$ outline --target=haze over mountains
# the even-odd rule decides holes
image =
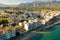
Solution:
[[[17,7],[19,5],[8,5],[0,3],[0,7]]]
[[[60,7],[60,1],[46,2],[40,1],[35,2],[35,1],[34,2],[26,3],[22,3],[18,5],[9,5],[1,4],[0,2],[0,7],[34,7],[34,5],[35,3],[39,6],[36,7]]]
[[[36,7],[60,7],[60,1],[58,1],[46,2],[37,1],[37,2],[25,3],[22,3],[18,6],[23,7],[34,7],[34,4],[36,3]]]

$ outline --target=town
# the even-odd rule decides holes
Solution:
[[[0,9],[0,36],[1,37],[0,40],[10,40],[11,38],[12,40],[20,40],[18,38],[15,37],[18,36],[21,37],[22,36],[21,40],[23,37],[24,34],[27,34],[27,33],[35,30],[40,30],[42,28],[42,32],[45,28],[48,28],[47,26],[53,25],[52,24],[56,23],[57,21],[60,21],[60,11],[43,10],[39,12],[36,11],[35,12],[31,12],[31,11],[22,11],[22,10],[4,9],[4,10],[3,9]],[[44,26],[42,27],[42,26]],[[49,28],[50,28],[50,27]],[[25,40],[25,39],[24,40]]]

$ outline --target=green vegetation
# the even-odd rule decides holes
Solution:
[[[4,24],[8,23],[8,22],[7,18],[0,18],[0,24]]]
[[[0,20],[0,24],[4,24],[8,23],[8,20],[2,20],[1,22]]]
[[[7,18],[0,18],[0,22],[2,20],[7,20]]]
[[[2,7],[1,9],[8,9],[19,10],[31,11],[36,11],[47,10],[55,10],[60,11],[60,7],[4,7],[6,8]]]
[[[42,7],[34,7],[36,8],[32,7],[25,7],[27,8],[20,7],[19,10],[23,10],[32,11],[36,11],[47,10],[53,10],[54,11],[55,10],[60,11],[60,7],[56,8],[57,7],[52,8]]]
[[[60,34],[59,36],[60,32],[60,24],[56,24],[58,25],[54,25],[54,31],[52,28],[50,32],[50,30],[46,31],[45,30],[42,34],[41,32],[34,36],[31,40],[60,40]],[[39,35],[40,35],[40,36],[39,37]]]

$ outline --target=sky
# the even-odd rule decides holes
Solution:
[[[2,4],[13,5],[17,5],[21,3],[31,2],[35,0],[0,0],[1,5]],[[46,0],[42,0],[44,1],[46,1]],[[41,1],[43,1],[41,0],[39,0]]]

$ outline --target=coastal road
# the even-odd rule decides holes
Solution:
[[[23,38],[19,39],[20,40],[29,40],[38,33],[38,31],[42,30],[43,29],[49,28],[51,26],[47,26],[47,27],[37,29],[36,31],[32,31],[25,35],[24,36]],[[52,26],[58,23],[60,23],[60,21],[57,22],[51,25]]]
[[[19,40],[29,40],[38,33],[34,31],[31,32],[23,38]]]

